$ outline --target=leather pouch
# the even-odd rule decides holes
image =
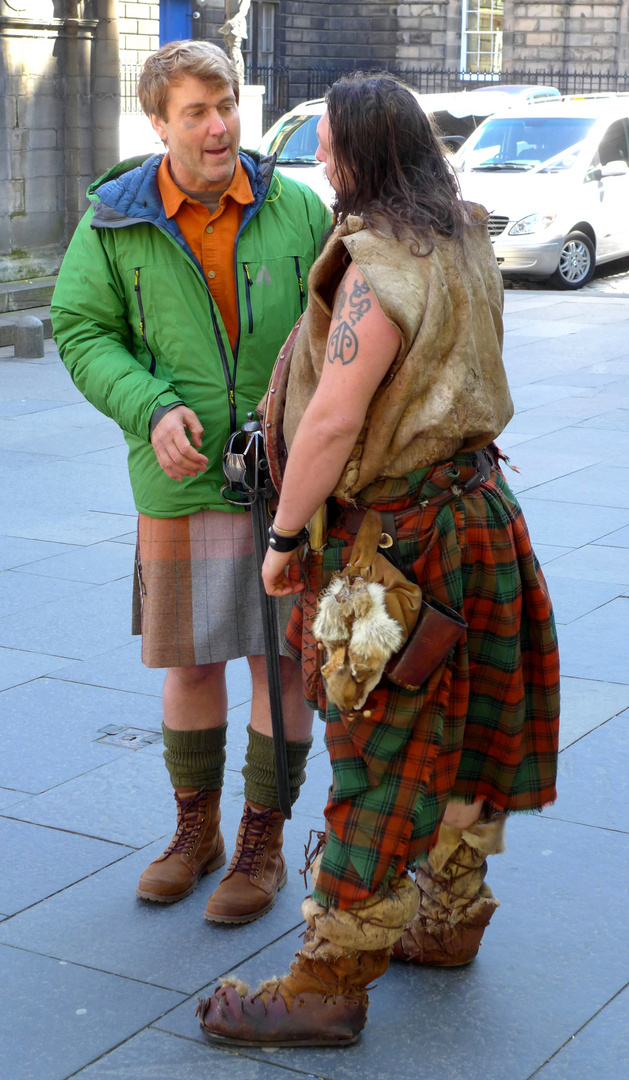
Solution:
[[[418,620],[405,646],[389,662],[386,669],[386,677],[396,685],[410,691],[418,690],[442,662],[467,629],[467,622],[458,613],[446,605],[435,599],[428,601],[423,599]]]

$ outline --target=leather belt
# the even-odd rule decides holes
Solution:
[[[435,507],[439,508],[459,498],[475,491],[490,479],[492,470],[496,468],[497,463],[490,449],[484,448],[475,452],[476,470],[470,479],[461,485],[454,483],[440,494],[421,500],[412,506],[400,511],[381,511],[384,530],[391,535],[396,545],[395,524],[401,524],[406,517],[416,514],[418,508]],[[341,526],[354,535],[358,532],[368,508],[365,507],[337,504],[337,513],[329,524],[333,527]],[[395,531],[391,533],[391,525]]]

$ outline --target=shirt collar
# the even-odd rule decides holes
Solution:
[[[183,202],[190,201],[190,197],[179,189],[172,177],[168,165],[168,152],[163,158],[158,170],[158,184],[165,212],[168,218],[174,217],[179,210]],[[228,196],[243,206],[255,201],[248,176],[239,158],[237,158],[234,173],[229,186],[221,196],[219,205],[223,205]]]

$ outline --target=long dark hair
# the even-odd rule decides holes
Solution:
[[[434,247],[434,234],[462,240],[467,217],[456,179],[446,161],[436,128],[420,107],[411,90],[389,75],[357,72],[336,82],[329,91],[326,98],[331,141],[339,187],[335,208],[339,221],[351,214],[360,215],[368,226],[378,232],[378,224],[385,218],[397,239],[412,237],[415,242],[412,247],[415,254],[428,254]]]

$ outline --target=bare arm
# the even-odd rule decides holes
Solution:
[[[334,489],[359,435],[371,400],[399,350],[401,336],[385,317],[371,289],[358,269],[352,265],[345,274],[337,293],[320,383],[299,425],[289,456],[275,523],[283,531],[298,532]],[[283,595],[300,589],[296,584],[285,579],[284,569],[292,556],[268,551],[263,568],[264,587],[271,595]]]

